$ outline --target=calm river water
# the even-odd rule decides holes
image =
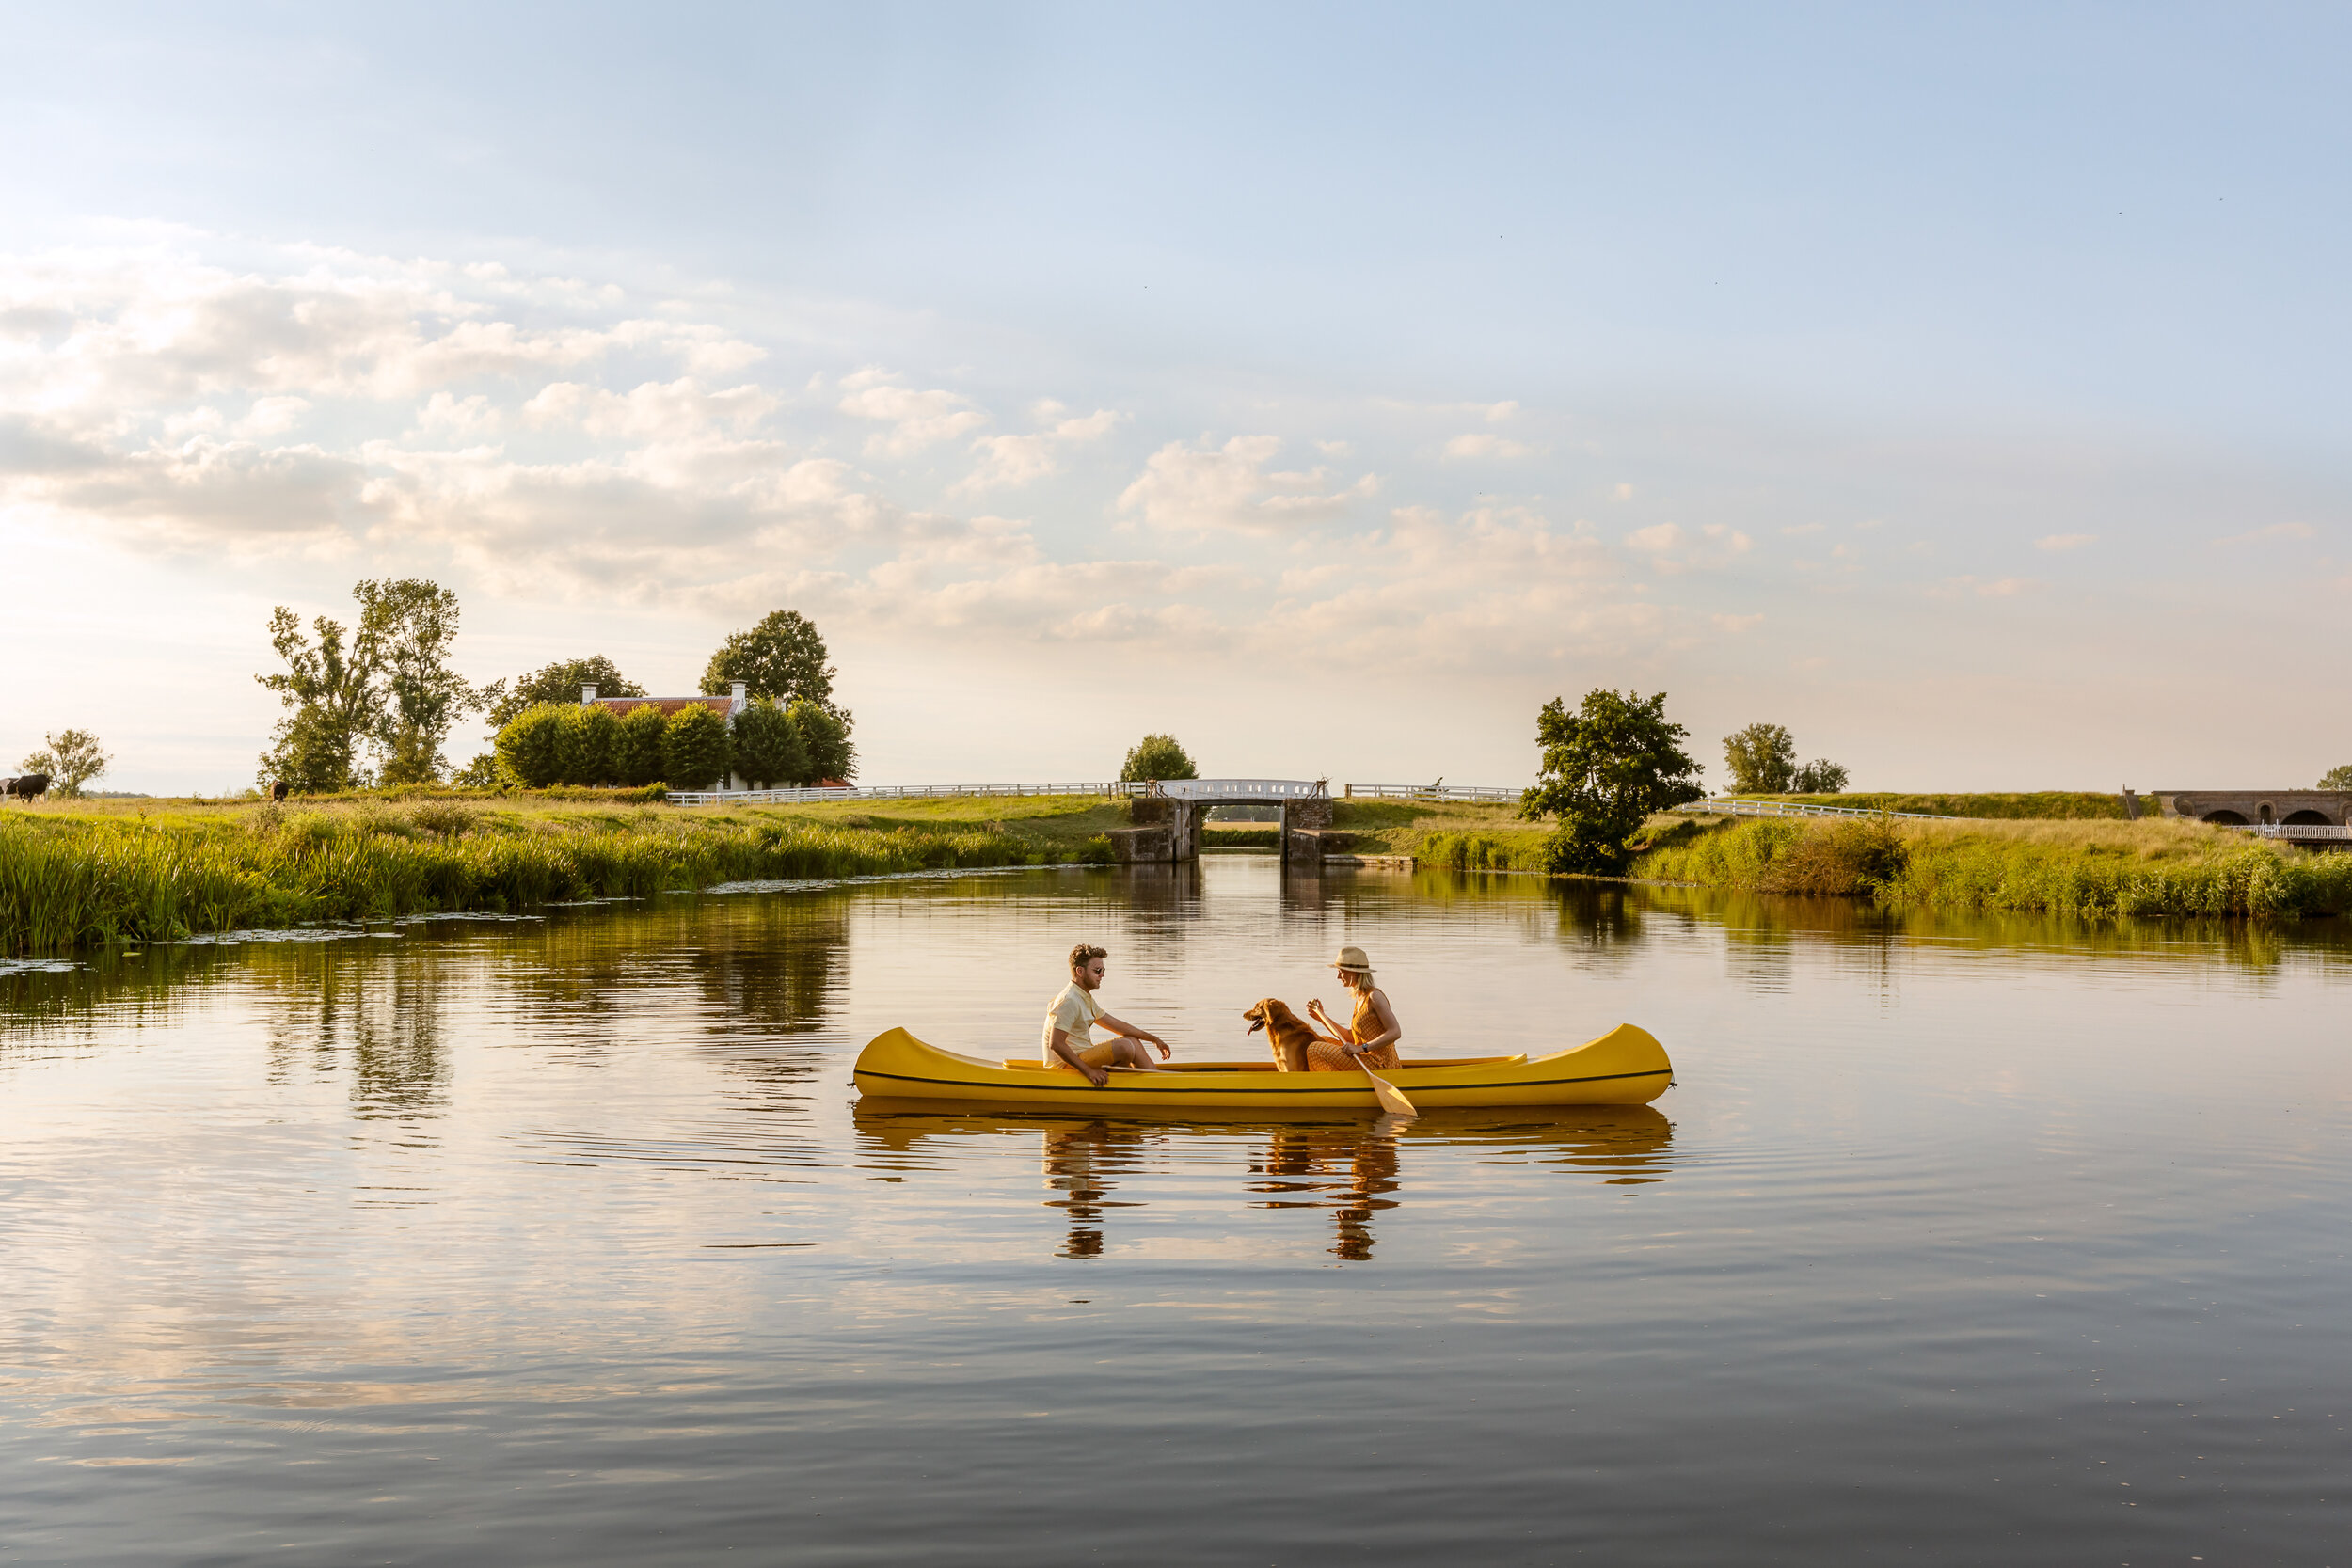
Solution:
[[[2030,919],[1883,918],[1842,903],[1368,871],[1285,880],[1271,858],[1215,855],[1194,869],[1012,873],[690,896],[190,946],[0,979],[0,1560],[46,1563],[1476,1564],[1804,1562],[2325,1564],[2350,1560],[2352,946],[2341,921],[2281,928],[2077,926]],[[1025,1053],[1073,941],[1112,949],[1105,1003],[1199,1057],[1258,1054],[1237,1014],[1258,995],[1338,998],[1323,960],[1343,941],[1368,947],[1406,1026],[1406,1055],[1556,1047],[1633,1020],[1668,1044],[1681,1082],[1652,1109],[1220,1125],[906,1112],[859,1103],[847,1077],[862,1041],[893,1023],[956,1049]]]

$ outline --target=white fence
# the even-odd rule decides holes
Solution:
[[[1875,808],[1831,806],[1799,802],[1763,801],[1728,798],[1708,798],[1677,806],[1671,809],[1683,813],[1759,816],[1832,816],[1874,817],[1883,816],[1912,819],[1958,820],[1948,815],[1908,812],[1883,812]]]
[[[1343,785],[1344,798],[1393,799],[1422,800],[1515,803],[1521,800],[1522,790],[1513,787],[1450,785],[1438,783],[1427,784],[1348,784]]]
[[[1328,787],[1323,780],[1213,779],[1129,783],[1047,783],[994,784],[931,784],[691,791],[670,791],[666,799],[675,804],[746,803],[787,803],[969,797],[1090,796],[1109,799],[1157,796],[1189,800],[1277,801],[1323,796]]]
[[[2264,838],[2297,842],[2319,842],[2323,843],[2352,842],[2352,827],[2312,824],[2248,824],[2245,830]]]
[[[1150,784],[1114,782],[1106,783],[1046,783],[997,784],[930,784],[691,791],[668,791],[667,801],[679,804],[745,803],[785,803],[967,797],[1086,796],[1107,798],[1141,797],[1152,792]]]

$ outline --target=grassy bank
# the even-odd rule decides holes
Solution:
[[[1519,819],[1516,804],[1342,800],[1334,802],[1334,828],[1349,835],[1346,847],[1352,853],[1412,855],[1424,864],[1460,870],[1542,870],[1541,846],[1549,829]]]
[[[1740,798],[1955,816],[1973,819],[2058,820],[2124,819],[2123,805],[2120,794],[2068,791],[2016,793],[1875,793],[1758,796]],[[2142,809],[2153,813],[2157,807],[2153,799],[2143,800]]]
[[[669,807],[583,798],[491,797],[433,791],[286,804],[136,800],[64,802],[0,813],[0,954],[59,953],[88,946],[156,941],[217,930],[380,918],[422,911],[517,910],[550,901],[697,888],[732,880],[816,879],[934,869],[1107,861],[1104,828],[1125,824],[1124,804],[1083,798],[894,802],[886,813],[845,802],[808,807]]]
[[[1640,878],[1771,892],[1867,895],[1888,905],[1960,911],[2011,911],[2091,915],[2286,917],[2342,913],[2352,907],[2352,855],[2313,854],[2201,824],[2169,820],[2085,820],[1930,822],[1783,818],[1680,823],[1665,829],[1631,869]]]

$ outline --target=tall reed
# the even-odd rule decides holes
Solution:
[[[741,822],[667,817],[649,811],[510,823],[492,830],[449,810],[403,813],[371,802],[352,810],[256,813],[250,820],[148,823],[98,819],[0,821],[0,953],[61,953],[84,946],[174,939],[202,932],[444,911],[513,910],[557,899],[647,894],[739,879],[799,879],[1036,863],[1045,855],[993,826],[871,830],[778,820]]]
[[[1650,879],[1766,891],[1869,895],[1889,906],[2093,915],[2296,916],[2335,914],[2352,908],[2352,855],[2314,854],[2231,835],[2195,823],[2105,821],[1970,824],[1766,818],[1676,837],[1637,859],[1634,875]]]

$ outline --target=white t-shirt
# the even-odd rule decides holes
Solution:
[[[1049,1065],[1059,1061],[1054,1051],[1054,1035],[1057,1028],[1068,1033],[1073,1050],[1081,1052],[1094,1043],[1092,1034],[1094,1022],[1104,1011],[1094,1000],[1092,994],[1073,979],[1050,1004],[1044,1024],[1041,1055]]]

